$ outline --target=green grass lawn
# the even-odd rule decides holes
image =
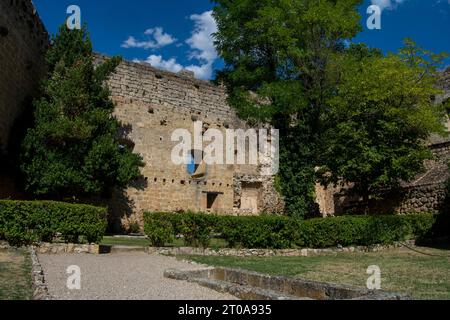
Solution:
[[[122,246],[134,246],[141,247],[151,246],[151,242],[147,239],[141,238],[120,238],[109,236],[105,236],[100,244],[102,245],[115,246],[113,245]],[[224,248],[227,246],[227,242],[221,239],[212,239],[210,246],[212,248]],[[169,247],[184,247],[185,245],[183,239],[177,239],[172,243],[167,243],[166,246]]]
[[[32,300],[32,286],[31,263],[29,256],[26,250],[20,249],[6,249],[4,250],[0,250],[0,300]]]
[[[333,255],[314,257],[281,257],[259,258],[213,257],[189,256],[180,256],[179,258],[185,259],[209,265],[245,269],[262,273],[276,275],[282,275],[305,278],[312,280],[365,287],[369,275],[366,274],[367,268],[372,265],[376,265],[381,268],[382,276],[382,290],[393,291],[407,293],[416,299],[450,299],[450,251],[426,248],[420,248],[419,250],[430,255],[420,254],[406,249],[374,253],[341,253]]]

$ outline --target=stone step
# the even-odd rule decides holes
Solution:
[[[115,246],[110,246],[110,251],[107,253],[120,253],[137,252],[141,252],[146,253],[148,250],[148,248],[140,246],[129,246],[113,245]]]

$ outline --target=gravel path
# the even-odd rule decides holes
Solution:
[[[50,294],[58,300],[180,300],[235,300],[234,296],[219,293],[192,283],[164,278],[163,274],[166,269],[174,268],[184,270],[189,270],[201,268],[201,266],[189,264],[185,262],[178,261],[174,258],[142,253],[124,253],[120,254],[100,255],[38,255],[44,271]],[[73,265],[79,266],[81,270],[81,290],[68,290],[66,284],[69,276],[66,272],[67,268]]]

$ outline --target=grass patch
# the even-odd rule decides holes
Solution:
[[[0,250],[0,300],[32,300],[32,294],[31,263],[30,258],[26,250],[22,249],[7,249],[3,250]]]
[[[148,239],[142,238],[121,238],[109,236],[105,236],[102,241],[100,245],[117,246],[129,246],[146,247],[150,245],[150,243]]]
[[[144,247],[151,246],[150,240],[143,238],[121,238],[109,236],[105,236],[102,241],[100,245],[116,246],[114,245],[121,246],[129,246]],[[210,248],[224,248],[227,246],[227,242],[222,239],[217,239],[215,238],[211,240]],[[184,247],[185,245],[183,239],[177,239],[172,243],[167,243],[166,246],[169,247]]]
[[[382,276],[382,289],[410,294],[414,299],[441,299],[450,300],[450,251],[420,247],[420,251],[430,255],[425,255],[405,249],[375,253],[345,253],[316,257],[275,257],[261,258],[182,256],[181,258],[209,265],[244,269],[272,275],[281,275],[304,278],[311,280],[364,287],[369,276],[365,273],[369,266],[376,265],[381,268]]]

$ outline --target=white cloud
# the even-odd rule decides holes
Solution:
[[[135,37],[131,36],[125,41],[122,43],[121,47],[126,48],[131,48],[154,49],[158,49],[174,43],[178,40],[171,35],[164,32],[163,27],[157,27],[155,28],[148,29],[143,33],[150,38],[142,41],[138,41]]]
[[[392,10],[396,9],[398,5],[406,1],[407,0],[371,0],[372,4],[375,5],[379,6],[382,11],[385,9]]]
[[[168,60],[164,60],[161,55],[150,55],[144,62],[151,64],[153,67],[165,70],[172,72],[177,73],[184,69],[182,65],[178,63],[177,62],[175,58],[172,58]],[[139,60],[135,60],[136,62]]]
[[[144,34],[151,36],[153,36],[158,46],[161,47],[175,43],[177,40],[169,34],[165,33],[162,27],[155,27],[157,28],[153,28],[146,30]]]
[[[184,69],[194,72],[195,77],[201,79],[211,79],[213,74],[213,64],[218,58],[218,54],[215,48],[214,43],[213,35],[218,30],[216,22],[212,15],[212,11],[207,11],[201,14],[194,14],[189,17],[194,23],[194,27],[190,38],[184,42],[189,46],[188,59],[197,61],[188,66],[184,66],[177,62],[176,57],[166,60],[160,55],[150,55],[144,62],[148,63],[157,68],[173,72],[178,72]],[[173,43],[173,37],[163,33],[162,27],[146,30],[145,34],[153,37],[156,43],[162,46]],[[130,37],[123,45],[127,45],[127,47],[132,47],[143,48],[148,47],[154,49],[155,47],[148,44],[141,43]],[[177,44],[177,47],[181,47],[181,44]]]
[[[190,46],[193,51],[191,53],[191,57],[202,61],[207,62],[215,61],[218,57],[214,44],[213,34],[217,32],[218,28],[215,20],[212,15],[212,11],[207,11],[202,14],[198,15],[197,14],[191,15],[190,19],[195,22],[195,26],[191,36],[186,42]]]
[[[199,79],[207,80],[212,78],[213,70],[213,64],[211,63],[206,63],[208,64],[198,65],[191,65],[186,67],[185,69],[194,72],[195,77]]]
[[[190,38],[185,41],[191,49],[189,56],[190,60],[195,59],[199,61],[201,65],[191,65],[186,67],[186,69],[192,71],[198,79],[211,79],[213,72],[213,64],[218,58],[218,54],[215,48],[213,34],[218,31],[217,23],[216,22],[212,15],[212,11],[208,11],[201,14],[194,14],[189,17],[196,24]]]

